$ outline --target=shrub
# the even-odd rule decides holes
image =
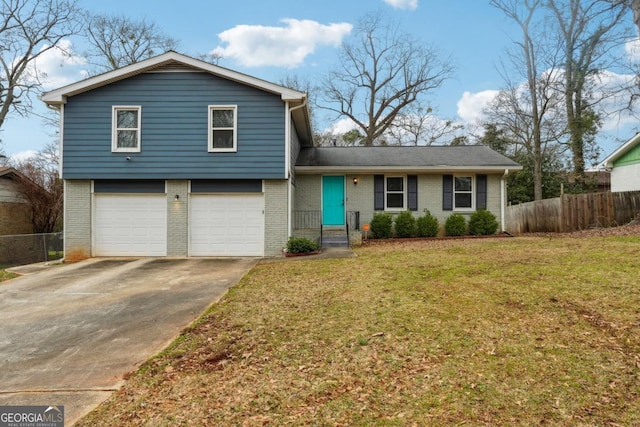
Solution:
[[[431,214],[429,210],[425,209],[425,215],[417,219],[416,223],[417,229],[417,235],[420,237],[436,237],[439,232],[439,224],[437,219]]]
[[[495,234],[498,228],[498,223],[496,218],[494,214],[487,210],[483,209],[478,210],[471,215],[469,222],[469,228],[470,234],[475,235],[490,235]]]
[[[304,237],[290,237],[287,243],[286,249],[288,253],[297,254],[314,252],[320,250],[320,245],[316,242]]]
[[[404,238],[411,237],[416,237],[417,235],[416,220],[411,211],[406,210],[400,213],[396,216],[395,221],[395,233],[396,237]]]
[[[393,219],[391,215],[387,213],[376,213],[373,217],[370,224],[371,230],[375,238],[380,239],[385,239],[391,237],[392,225]]]
[[[461,214],[454,213],[448,217],[445,223],[445,232],[447,236],[460,236],[465,235],[467,231],[467,227],[466,220]]]

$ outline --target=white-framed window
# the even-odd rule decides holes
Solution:
[[[112,112],[112,152],[140,152],[141,148],[141,106],[114,106]]]
[[[404,210],[406,206],[406,181],[404,176],[385,176],[385,210]]]
[[[237,152],[237,106],[233,105],[209,105],[209,119],[208,152]]]
[[[469,175],[454,175],[453,196],[453,206],[454,210],[474,210],[475,201],[474,190],[474,177]]]

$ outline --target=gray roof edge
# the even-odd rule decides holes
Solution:
[[[302,149],[297,163],[296,170],[303,168],[338,168],[356,170],[378,169],[393,170],[391,169],[440,170],[464,169],[468,170],[477,169],[505,170],[504,169],[518,170],[523,169],[518,163],[486,146],[423,146],[415,147],[393,146],[391,147],[306,147]],[[458,152],[465,148],[465,156]]]

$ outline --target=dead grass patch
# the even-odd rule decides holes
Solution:
[[[77,425],[149,425],[273,425],[389,426],[420,425],[636,425],[640,423],[640,289],[637,285],[637,260],[640,254],[640,236],[619,238],[530,238],[402,242],[362,247],[357,258],[260,264],[162,354],[146,363],[112,398]]]
[[[13,273],[11,273],[5,270],[0,268],[0,282],[2,282],[17,277],[17,275]]]

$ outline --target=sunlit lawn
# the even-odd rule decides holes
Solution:
[[[420,425],[640,425],[640,236],[620,238],[526,238],[438,241],[377,245],[357,249],[357,259],[301,260],[261,264],[159,357],[147,363],[114,397],[79,425],[266,425],[389,426]]]

